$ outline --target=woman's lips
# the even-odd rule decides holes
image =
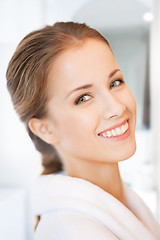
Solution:
[[[114,137],[115,141],[117,138],[117,140],[119,139],[120,141],[120,136],[122,139],[122,136],[126,135],[127,138],[129,136],[125,134],[128,133],[130,134],[129,127],[128,119],[127,119],[122,122],[113,126],[110,128],[109,128],[106,130],[98,134],[99,136],[110,139],[110,138],[113,139]]]

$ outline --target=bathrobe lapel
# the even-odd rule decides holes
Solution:
[[[160,231],[159,226],[156,222],[154,218],[149,210],[138,196],[128,187],[124,183],[124,190],[128,205],[138,217],[138,218],[126,207],[114,197],[97,186],[85,180],[57,174],[53,175],[41,176],[35,189],[36,189],[33,200],[34,206],[34,210],[36,215],[42,215],[47,213],[56,211],[61,210],[61,211],[65,210],[84,214],[91,217],[95,219],[102,224],[114,234],[118,239],[125,240],[156,240],[160,239]]]

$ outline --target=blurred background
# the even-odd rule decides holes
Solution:
[[[33,223],[34,219],[31,204],[31,194],[34,183],[41,171],[41,162],[39,153],[35,150],[33,145],[25,130],[24,126],[19,120],[13,109],[12,104],[6,86],[5,72],[9,61],[19,41],[29,32],[45,26],[47,24],[52,24],[57,21],[73,21],[84,22],[96,29],[108,39],[114,52],[125,79],[133,94],[137,103],[137,126],[136,130],[137,146],[136,154],[128,160],[121,163],[120,168],[124,181],[136,191],[145,201],[159,222],[160,222],[160,176],[159,171],[160,167],[160,131],[159,127],[160,113],[160,18],[160,4],[159,0],[116,0],[112,1],[108,0],[0,0],[0,108],[1,112],[0,123],[0,218],[0,235],[1,239],[6,240],[14,239],[19,240],[33,240]]]

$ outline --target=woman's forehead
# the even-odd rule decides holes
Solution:
[[[51,68],[49,73],[48,78],[49,83],[53,83],[55,88],[59,86],[62,87],[63,83],[65,88],[67,88],[69,83],[70,84],[76,87],[77,83],[81,82],[85,82],[85,80],[90,79],[94,77],[100,77],[99,75],[108,74],[108,76],[111,71],[118,66],[115,58],[110,48],[106,43],[102,41],[89,39],[90,40],[85,41],[83,45],[77,46],[66,50],[58,57]]]
[[[71,47],[61,53],[54,62],[53,66],[51,66],[50,70],[49,75],[56,74],[63,74],[63,71],[66,71],[69,75],[71,70],[75,69],[75,71],[82,67],[85,69],[85,67],[92,67],[94,63],[106,64],[110,65],[111,64],[115,64],[116,61],[114,56],[110,48],[105,42],[98,40],[93,39],[89,39],[84,42],[85,43],[78,45],[80,46]]]

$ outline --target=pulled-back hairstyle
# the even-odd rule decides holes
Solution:
[[[58,22],[51,26],[47,26],[39,30],[31,32],[20,42],[14,54],[9,63],[6,74],[8,91],[9,91],[14,107],[22,122],[24,122],[30,137],[33,141],[37,150],[42,153],[42,164],[44,168],[43,174],[47,174],[56,172],[62,169],[62,164],[56,151],[52,145],[48,144],[32,133],[28,126],[28,121],[32,118],[41,118],[46,116],[47,112],[47,104],[48,100],[47,95],[47,78],[50,66],[62,52],[77,45],[81,44],[88,38],[96,39],[105,42],[109,46],[108,42],[99,32],[94,29],[89,27],[85,24],[70,22]]]

